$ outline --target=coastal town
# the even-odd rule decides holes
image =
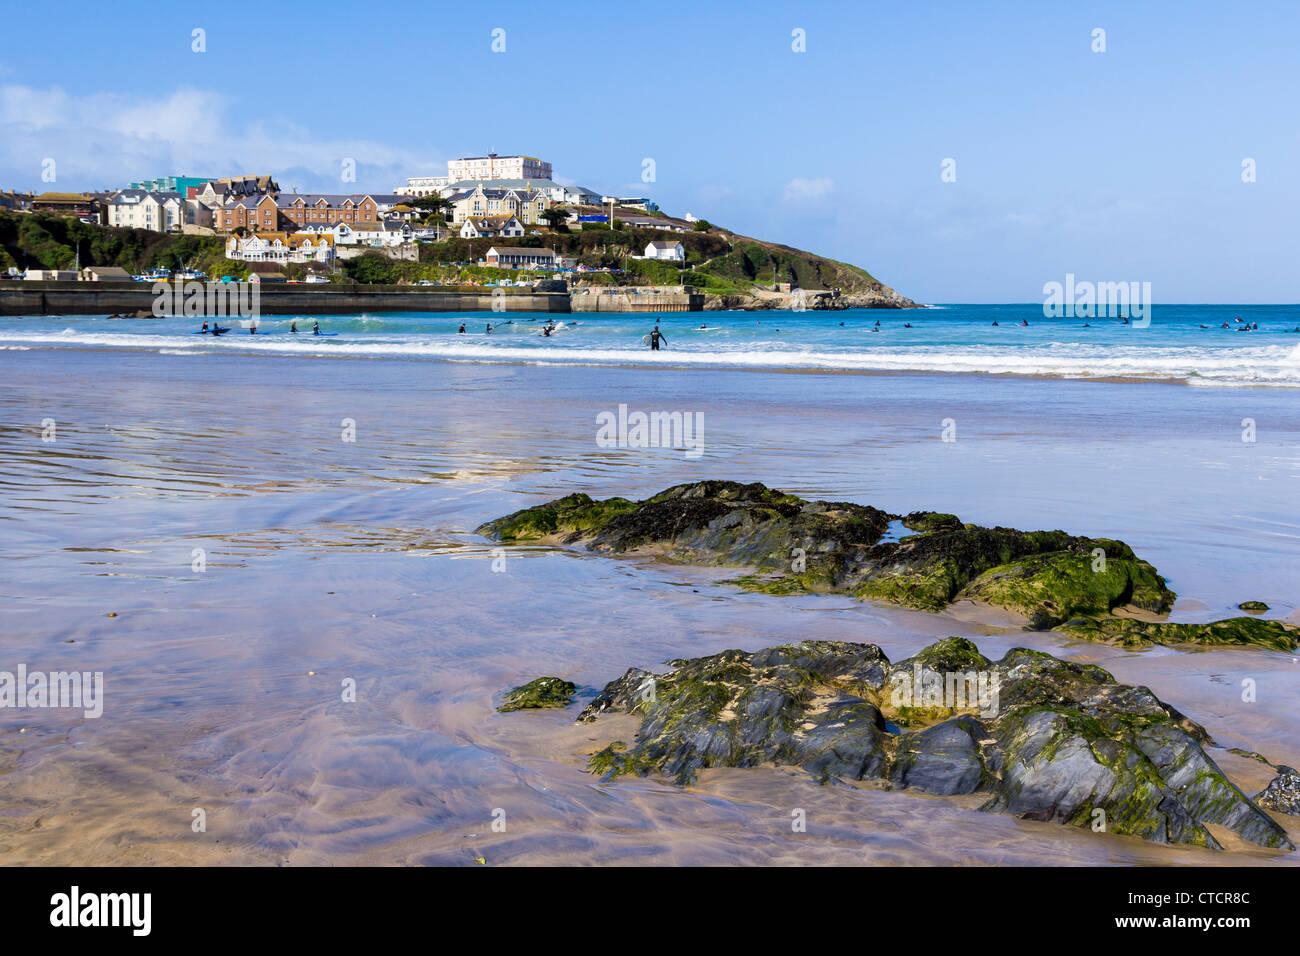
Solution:
[[[282,189],[272,175],[170,176],[134,182],[123,188],[88,192],[0,193],[0,210],[18,213],[50,213],[101,226],[223,238],[225,257],[240,262],[329,266],[371,252],[379,252],[392,259],[418,261],[418,244],[454,238],[497,240],[480,262],[491,267],[586,271],[586,266],[543,245],[518,247],[510,240],[567,230],[619,227],[648,230],[663,236],[647,242],[633,257],[684,265],[687,252],[677,236],[710,227],[689,213],[681,219],[664,216],[650,198],[611,196],[583,186],[565,186],[554,180],[551,163],[525,155],[503,156],[491,154],[448,161],[446,176],[413,177],[390,193],[304,193]],[[11,274],[24,270],[29,278],[65,278],[66,270],[9,268]]]
[[[282,187],[272,173],[213,176],[171,175],[131,182],[121,187],[82,192],[0,192],[0,281],[154,281],[176,279],[221,282],[419,286],[562,288],[571,292],[694,296],[690,308],[832,308],[911,305],[860,269],[786,247],[738,235],[692,214],[669,215],[650,197],[618,195],[557,180],[552,163],[530,155],[490,153],[448,160],[444,175],[410,177],[389,192],[308,193]]]

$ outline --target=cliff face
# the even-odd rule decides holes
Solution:
[[[886,286],[880,285],[875,289],[858,292],[799,290],[788,294],[757,288],[747,294],[706,295],[704,309],[709,311],[724,310],[787,310],[791,311],[810,310],[838,310],[859,308],[872,309],[902,309],[923,307]]]
[[[881,282],[864,269],[786,246],[741,236],[733,236],[730,251],[707,261],[696,269],[740,287],[744,292],[709,295],[705,309],[781,309],[916,308],[917,304]],[[796,291],[789,293],[773,291],[774,286],[788,283]]]

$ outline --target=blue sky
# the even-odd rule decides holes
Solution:
[[[408,176],[438,174],[456,156],[524,152],[553,162],[557,178],[607,192],[650,195],[672,214],[691,212],[728,228],[858,264],[908,296],[927,302],[1040,301],[1045,281],[1150,281],[1156,302],[1296,302],[1297,172],[1300,168],[1300,59],[1295,54],[1300,5],[1284,3],[747,3],[654,4],[381,2],[367,5],[286,0],[277,4],[46,3],[8,6],[0,62],[0,187],[99,189],[154,175],[271,172],[286,189],[390,192]],[[356,161],[356,184],[340,180],[345,159]],[[955,159],[956,182],[941,181],[942,163]],[[1256,163],[1256,182],[1241,181],[1245,158]],[[195,28],[205,30],[206,52],[192,52]],[[46,158],[55,159],[55,183],[41,181]],[[1105,29],[1106,52],[1092,52],[1096,28]],[[496,28],[505,30],[505,52],[490,49]],[[806,35],[806,53],[791,50],[796,28]],[[655,162],[655,182],[640,179],[646,158]]]

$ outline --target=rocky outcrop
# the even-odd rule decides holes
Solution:
[[[640,727],[632,744],[616,741],[592,755],[588,769],[609,779],[626,774],[665,776],[689,786],[701,770],[712,767],[798,766],[819,782],[864,781],[939,794],[984,794],[983,810],[1173,843],[1222,848],[1205,825],[1221,825],[1248,841],[1270,849],[1294,850],[1283,829],[1227,779],[1203,748],[1212,743],[1204,729],[1142,687],[1119,684],[1103,668],[1064,661],[1040,652],[1019,647],[994,664],[963,638],[947,638],[894,665],[875,645],[810,640],[748,653],[739,650],[669,663],[673,670],[659,675],[634,668],[608,685],[578,716],[587,724],[614,710],[640,716]]]
[[[572,701],[576,688],[575,684],[557,677],[541,677],[513,689],[504,695],[503,703],[498,707],[498,712],[505,713],[526,709],[557,709],[567,707]]]
[[[834,311],[852,309],[910,309],[923,307],[888,287],[881,286],[875,289],[847,292],[837,290],[799,291],[780,293],[759,289],[740,294],[706,294],[704,304],[704,311],[731,310],[762,311],[782,310],[791,311]]]
[[[1215,646],[1234,645],[1257,646],[1274,650],[1289,651],[1296,646],[1297,630],[1294,626],[1275,620],[1265,620],[1249,617],[1237,617],[1204,624],[1139,621],[1135,619],[1110,617],[1087,620],[1072,621],[1055,629],[1068,636],[1126,646],[1187,643]]]
[[[617,497],[598,501],[581,492],[483,524],[477,532],[503,542],[547,541],[585,547],[606,554],[653,554],[684,562],[753,569],[733,584],[768,593],[836,592],[936,612],[959,600],[977,601],[1018,613],[1037,629],[1062,628],[1075,637],[1126,644],[1190,641],[1205,644],[1243,644],[1288,649],[1295,645],[1296,628],[1279,622],[1240,618],[1203,625],[1148,623],[1111,615],[1120,607],[1162,615],[1171,609],[1175,596],[1155,569],[1119,540],[1076,536],[1062,531],[1027,531],[962,523],[954,514],[926,511],[897,516],[863,504],[810,501],[757,484],[708,481],[674,486],[642,502]]]

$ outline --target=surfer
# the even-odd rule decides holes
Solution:
[[[459,327],[458,334],[466,334],[466,326],[463,322]]]
[[[206,333],[209,331],[209,324],[205,319],[202,325],[201,332]]]
[[[296,320],[291,320],[291,326],[290,333],[295,334],[297,333]]]
[[[993,327],[998,327],[999,323],[995,320],[991,323]]]
[[[660,350],[660,342],[667,343],[667,339],[660,331],[657,324],[649,335],[651,350]]]
[[[318,321],[314,320],[313,325],[313,335],[320,335],[320,329]]]
[[[486,323],[485,334],[492,335],[493,328],[491,323]]]
[[[254,325],[250,325],[249,330],[250,335],[256,333],[257,328],[255,324]]]

